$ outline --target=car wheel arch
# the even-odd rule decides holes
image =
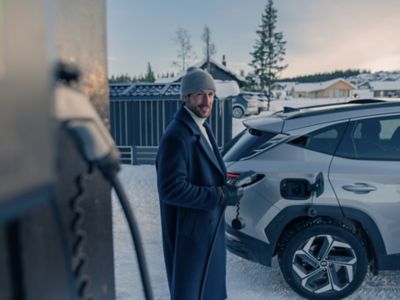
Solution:
[[[244,111],[247,109],[245,109],[244,105],[237,103],[233,105],[232,104],[232,109],[236,107],[238,107],[244,110]]]
[[[337,213],[337,207],[321,206],[312,206],[317,212],[317,216],[313,218],[308,215],[309,206],[291,206],[282,210],[267,227],[264,231],[271,245],[273,256],[277,254],[285,245],[285,240],[293,229],[305,223],[319,218],[325,220],[330,220],[335,223],[339,223],[352,228],[352,230],[358,231],[368,246],[368,255],[372,262],[373,272],[380,268],[380,256],[385,256],[387,253],[382,237],[377,226],[370,216],[368,216],[365,212],[352,208],[341,207],[345,215]]]

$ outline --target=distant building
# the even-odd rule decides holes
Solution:
[[[345,98],[353,96],[353,91],[357,89],[354,85],[342,78],[338,78],[331,80],[322,82],[312,83],[297,83],[292,86],[292,91],[291,93],[293,97],[310,98]]]
[[[213,76],[214,79],[225,81],[236,81],[239,87],[243,87],[246,81],[243,76],[238,75],[227,67],[225,61],[225,65],[218,63],[212,59],[210,59],[208,64],[206,60],[204,60],[194,65],[195,66],[203,69],[207,69],[209,73]],[[181,78],[185,75],[186,71],[173,78],[162,78],[157,80],[156,83],[176,82],[180,82]]]
[[[368,89],[372,92],[374,97],[400,97],[400,80],[396,80],[398,81],[377,81],[363,82],[365,83],[359,85],[359,89]]]
[[[278,99],[290,99],[292,96],[293,98],[293,89],[296,84],[296,82],[276,82],[273,87],[272,94],[273,94],[273,98]]]

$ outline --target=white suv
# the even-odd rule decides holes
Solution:
[[[281,270],[287,283],[300,295],[313,299],[339,299],[347,296],[360,286],[370,265],[371,271],[400,269],[400,102],[371,99],[339,104],[299,108],[287,108],[270,116],[245,121],[246,129],[234,138],[231,144],[224,149],[223,155],[229,174],[233,178],[239,174],[251,170],[258,174],[244,189],[244,195],[238,207],[229,207],[226,211],[227,236],[228,249],[238,255],[265,265],[271,265],[271,258],[277,254]]]

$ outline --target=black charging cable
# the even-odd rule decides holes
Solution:
[[[57,230],[58,230],[61,242],[62,254],[64,266],[65,271],[68,283],[68,287],[70,292],[70,300],[78,300],[79,298],[78,291],[74,277],[72,273],[72,259],[71,255],[69,251],[69,245],[68,240],[66,235],[66,231],[63,224],[61,210],[56,198],[54,196],[50,202],[51,208],[53,212],[54,220],[55,221]]]
[[[199,296],[199,300],[203,300],[206,281],[206,280],[208,273],[212,255],[213,254],[216,242],[216,238],[220,229],[224,215],[226,207],[226,205],[222,210],[218,220],[216,228],[213,234],[212,242],[211,243],[208,253],[205,269],[204,269],[202,278],[201,283]]]
[[[103,173],[113,187],[117,195],[124,212],[132,238],[133,242],[134,249],[136,249],[136,255],[140,273],[145,297],[148,300],[152,300],[153,298],[151,286],[148,272],[146,267],[146,263],[142,242],[136,221],[131,207],[127,196],[120,180],[117,174],[112,175],[108,173],[103,172]]]
[[[142,240],[139,232],[137,223],[127,195],[119,178],[118,173],[120,169],[119,159],[116,159],[115,155],[108,155],[104,158],[91,162],[99,168],[105,178],[113,187],[116,193],[126,218],[132,239],[133,245],[133,249],[135,249],[136,256],[144,292],[146,300],[152,300],[154,299],[151,286],[144,253]],[[73,129],[72,129],[71,133],[75,136],[78,143],[82,141]],[[85,151],[82,152],[85,156]]]
[[[203,300],[206,281],[209,269],[217,238],[218,232],[222,225],[222,221],[224,218],[226,207],[226,205],[222,210],[218,220],[216,228],[213,235],[207,258],[205,267],[204,269],[200,287],[199,296],[199,300]],[[238,187],[242,187],[251,183],[256,178],[257,174],[253,171],[242,172],[237,178],[233,180],[229,180],[229,183],[234,185]]]

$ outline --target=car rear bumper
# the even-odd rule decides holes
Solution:
[[[230,225],[226,224],[226,230],[225,235],[226,237],[227,249],[234,254],[249,260],[255,262],[268,266],[271,266],[272,250],[269,244],[263,242],[257,239],[255,239],[237,230],[233,229]]]

